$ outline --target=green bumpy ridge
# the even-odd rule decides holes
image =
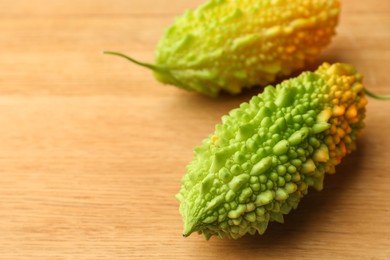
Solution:
[[[176,197],[181,202],[180,209],[184,224],[183,236],[187,236],[196,231],[209,239],[213,234],[222,238],[238,238],[246,234],[264,233],[270,221],[283,222],[283,216],[297,207],[300,200],[308,191],[309,186],[321,191],[325,173],[335,173],[335,167],[345,155],[356,149],[356,139],[364,126],[365,108],[367,103],[362,83],[362,77],[351,65],[338,63],[331,65],[325,62],[314,72],[305,72],[297,77],[283,82],[275,87],[271,86],[266,87],[263,93],[253,97],[248,103],[242,103],[239,108],[233,110],[227,115],[222,117],[222,124],[217,125],[214,133],[204,140],[202,145],[195,148],[193,161],[187,166],[187,172],[182,179],[182,187]]]
[[[217,96],[221,90],[233,94],[239,93],[243,88],[258,85],[265,85],[274,82],[276,78],[290,75],[294,71],[303,68],[305,63],[313,61],[324,47],[329,44],[331,37],[335,34],[340,8],[338,0],[299,0],[295,1],[285,0],[248,0],[244,1],[232,0],[210,0],[193,11],[191,9],[181,16],[176,18],[175,22],[168,28],[159,43],[155,55],[154,75],[161,82],[174,85],[192,91],[196,91],[209,96]]]

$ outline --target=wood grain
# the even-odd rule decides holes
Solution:
[[[260,90],[248,91],[237,97],[224,96],[215,100],[162,85],[154,80],[150,72],[119,59],[102,55],[102,51],[108,49],[127,52],[142,60],[152,61],[154,48],[164,28],[173,21],[173,17],[204,1],[125,0],[13,1],[1,0],[0,22],[0,173],[0,259],[299,259],[390,259],[390,137],[390,102],[369,100],[365,134],[360,140],[358,151],[349,156],[337,169],[337,173],[326,178],[323,192],[312,191],[287,218],[284,225],[273,223],[264,236],[247,236],[238,240],[222,240],[214,238],[207,242],[196,234],[184,239],[181,235],[182,225],[177,202],[174,198],[180,187],[180,179],[192,157],[192,148],[211,132],[221,116]],[[366,86],[373,91],[384,94],[390,92],[390,74],[387,69],[390,58],[390,2],[386,0],[356,1],[344,0],[342,16],[337,35],[318,60],[351,62],[364,74]]]

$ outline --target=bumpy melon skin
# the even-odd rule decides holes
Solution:
[[[330,43],[331,37],[335,34],[335,30],[338,20],[340,9],[338,0],[239,0],[210,0],[194,11],[189,11],[176,19],[173,25],[168,28],[159,43],[156,52],[156,65],[159,69],[154,71],[155,77],[161,82],[175,85],[188,90],[195,91],[211,96],[216,96],[222,90],[232,94],[237,94],[245,87],[251,87],[255,85],[266,85],[273,82],[276,78],[290,75],[294,71],[301,68],[308,62],[313,61],[323,48]]]
[[[356,139],[364,126],[365,108],[367,102],[363,90],[362,77],[352,66],[345,64],[332,64],[324,63],[314,72],[304,72],[300,76],[283,82],[275,87],[271,86],[266,87],[264,93],[260,94],[222,118],[222,124],[217,125],[214,133],[204,140],[202,145],[195,148],[193,161],[187,166],[187,173],[183,176],[181,189],[177,196],[181,203],[180,210],[184,223],[184,237],[195,231],[204,234],[207,239],[214,235],[224,238],[238,238],[246,234],[264,233],[270,221],[283,222],[283,215],[296,208],[300,200],[308,191],[309,186],[321,191],[325,173],[334,173],[336,165],[340,163],[341,159],[356,148]]]

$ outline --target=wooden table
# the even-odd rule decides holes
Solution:
[[[74,0],[60,1],[38,0],[1,0],[0,49],[0,259],[316,259],[390,259],[390,102],[369,100],[365,134],[359,141],[359,149],[338,166],[336,175],[327,176],[323,192],[311,191],[298,208],[287,217],[284,225],[272,223],[264,236],[247,236],[238,240],[222,240],[214,238],[206,242],[203,237],[195,234],[186,239],[181,236],[182,224],[175,198],[185,166],[192,158],[192,148],[211,132],[221,116],[255,94],[259,90],[248,91],[237,97],[224,96],[214,100],[158,83],[147,70],[117,58],[102,55],[103,50],[119,50],[145,61],[152,61],[154,48],[165,27],[172,23],[174,16],[200,4],[202,0]],[[337,36],[318,60],[352,62],[365,76],[365,84],[370,90],[383,94],[390,94],[390,2],[385,0],[355,1],[345,0]]]

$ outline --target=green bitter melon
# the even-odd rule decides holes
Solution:
[[[355,149],[357,137],[364,126],[365,108],[367,103],[362,83],[362,76],[350,65],[337,63],[332,65],[325,63],[314,72],[304,72],[300,76],[284,81],[275,87],[271,86],[266,87],[263,93],[253,97],[250,101],[233,110],[226,116],[222,116],[222,124],[217,125],[214,133],[204,140],[202,145],[195,148],[193,161],[187,166],[187,172],[182,179],[182,187],[176,198],[181,202],[180,210],[184,223],[184,237],[195,231],[203,234],[207,239],[214,235],[224,238],[238,238],[248,233],[253,234],[257,232],[261,234],[266,230],[269,221],[283,222],[283,215],[296,208],[300,200],[308,191],[309,186],[321,191],[325,173],[335,173],[335,167],[345,155]]]
[[[234,94],[240,93],[243,88],[258,85],[266,85],[272,82],[278,77],[288,76],[294,71],[303,67],[307,62],[311,62],[330,41],[335,32],[340,10],[339,0],[220,0],[210,0],[193,11],[188,11],[176,19],[173,25],[168,28],[159,43],[155,55],[155,64],[149,64],[137,61],[123,54],[115,52],[106,52],[124,57],[135,63],[152,69],[156,78],[163,83],[172,84],[185,89],[202,93],[211,96],[217,96],[221,90]]]

